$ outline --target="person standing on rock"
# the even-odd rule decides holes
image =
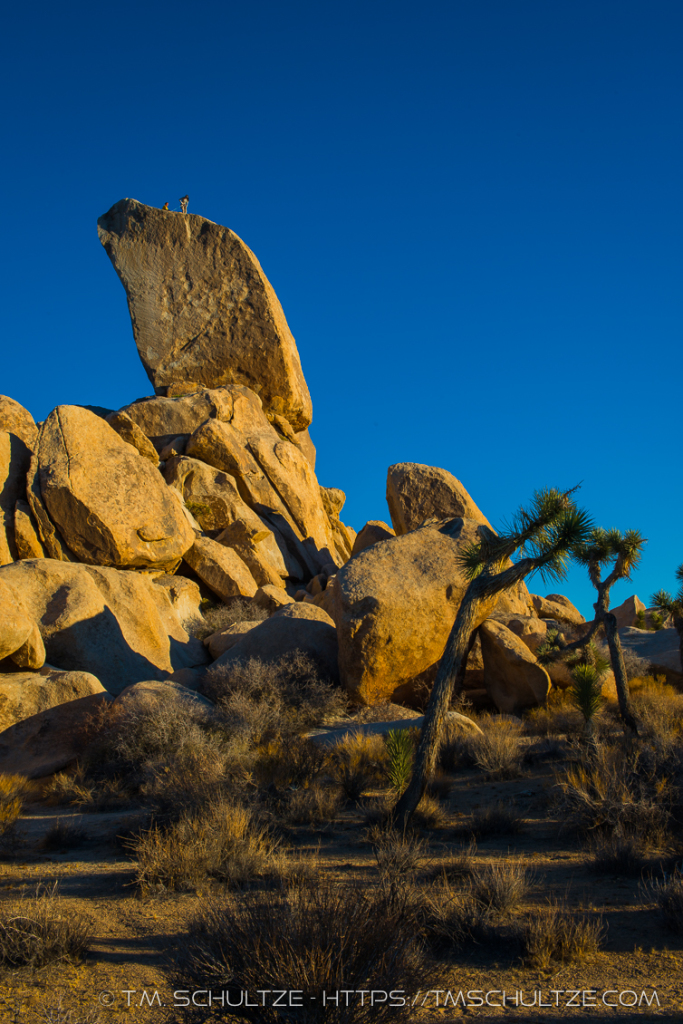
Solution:
[[[186,195],[179,200],[181,207],[182,214],[186,214],[189,200],[189,195]]]
[[[163,211],[167,211],[169,210],[169,206],[168,202],[165,202],[162,208]]]

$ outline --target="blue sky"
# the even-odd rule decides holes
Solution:
[[[387,466],[413,460],[445,467],[459,478],[495,526],[540,486],[581,486],[580,498],[601,526],[640,529],[649,541],[635,580],[615,587],[614,604],[635,590],[645,600],[658,587],[674,588],[674,569],[683,559],[679,511],[683,497],[679,449],[681,369],[683,6],[676,0],[451,0],[447,2],[205,2],[189,5],[172,2],[14,5],[3,18],[3,338],[1,388],[41,419],[58,403],[94,404],[116,408],[152,391],[136,353],[122,287],[96,237],[96,218],[125,195],[156,206],[190,193],[190,211],[231,227],[253,248],[280,298],[297,342],[313,401],[319,480],[348,493],[342,518],[357,529],[369,518],[388,519],[384,495]],[[577,568],[559,588],[589,616],[593,590]]]

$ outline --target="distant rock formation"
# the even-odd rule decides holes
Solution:
[[[210,387],[233,383],[244,384],[260,395],[266,412],[284,417],[295,431],[305,431],[312,419],[312,406],[296,346],[279,302],[255,255],[235,233],[200,216],[175,214],[144,205],[132,199],[122,199],[98,220],[98,234],[125,288],[139,355],[157,394],[170,385],[194,382]]]

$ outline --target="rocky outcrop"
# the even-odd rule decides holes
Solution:
[[[158,471],[99,416],[81,407],[61,405],[49,415],[40,433],[37,452],[40,496],[44,510],[77,560],[88,564],[130,568],[147,567],[174,568],[193,543],[194,534]]]
[[[337,634],[333,622],[323,610],[309,604],[296,603],[284,607],[243,635],[239,641],[216,660],[211,668],[209,679],[202,689],[210,699],[216,700],[220,695],[220,678],[213,674],[215,669],[221,668],[228,674],[232,665],[254,658],[266,664],[274,664],[299,651],[311,658],[325,681],[339,683]]]
[[[531,599],[536,615],[541,619],[551,619],[576,625],[585,623],[585,619],[574,605],[563,595],[551,594],[544,597],[532,594]]]
[[[159,453],[169,444],[175,441],[185,443],[192,433],[205,421],[212,418],[228,422],[233,418],[233,395],[237,389],[231,387],[209,388],[197,387],[189,393],[172,397],[160,396],[140,399],[119,410],[137,424]]]
[[[439,527],[424,527],[367,548],[344,565],[337,574],[333,590],[334,612],[339,642],[339,665],[342,682],[354,701],[367,704],[390,699],[397,693],[405,700],[412,683],[427,671],[435,672],[467,584],[459,569],[458,554],[463,546],[477,539],[481,524],[467,519],[455,519]],[[495,606],[495,598],[480,611],[482,622]]]
[[[681,664],[680,641],[677,630],[673,628],[665,628],[652,632],[633,627],[618,630],[622,648],[643,659],[650,664],[650,673],[656,675],[660,674],[665,676],[667,682],[679,688],[683,687],[683,673]]]
[[[239,643],[243,636],[258,625],[262,620],[244,621],[235,623],[226,629],[211,635],[203,641],[213,659],[217,659],[224,653]]]
[[[15,513],[17,502],[26,499],[26,478],[30,467],[31,453],[24,441],[16,434],[0,430],[0,565],[16,560],[19,556],[16,542]]]
[[[165,574],[153,577],[154,585],[161,588],[167,595],[180,624],[189,632],[195,627],[204,625],[204,617],[200,609],[202,598],[199,586],[193,581],[183,576]]]
[[[258,587],[247,566],[235,551],[220,544],[209,537],[195,537],[195,542],[185,556],[185,561],[201,580],[208,587],[225,603],[236,597],[254,597]]]
[[[169,710],[173,714],[192,719],[204,719],[211,716],[215,709],[213,704],[205,697],[173,680],[143,680],[129,686],[116,697],[111,710],[120,723],[126,716],[137,719],[143,716],[149,715],[157,717],[161,714],[168,714]]]
[[[386,497],[394,530],[399,536],[417,528],[427,519],[465,518],[490,527],[490,523],[476,505],[462,484],[446,470],[426,465],[411,463],[401,463],[388,467]]]
[[[550,677],[521,639],[503,624],[494,620],[487,620],[481,625],[480,632],[484,669],[484,683],[486,690],[500,712],[511,714],[519,710],[545,701],[551,687]]]
[[[106,416],[106,420],[125,442],[134,447],[142,457],[147,459],[156,467],[160,461],[154,446],[141,429],[124,411],[113,412]]]
[[[30,413],[16,401],[8,396],[0,395],[0,431],[6,431],[15,435],[21,439],[30,450],[34,449],[38,434],[38,429]]]
[[[0,577],[0,660],[8,658],[17,666],[23,668],[38,669],[45,663],[45,650],[36,620],[24,603],[21,591],[16,591]]]
[[[138,573],[46,559],[20,561],[0,568],[0,583],[8,587],[38,625],[50,664],[62,669],[93,673],[110,693],[116,694],[129,685],[143,679],[162,679],[178,669],[206,664],[209,659],[201,642],[190,637],[181,625],[167,593],[148,576]]]
[[[636,626],[639,613],[646,613],[646,606],[635,594],[628,598],[620,605],[609,610],[615,615],[617,622],[617,629],[627,628]]]
[[[35,558],[45,557],[45,551],[39,537],[36,523],[27,501],[20,499],[16,501],[14,516],[14,540],[18,559]]]
[[[191,381],[211,387],[234,382],[245,385],[260,394],[265,408],[274,415],[283,415],[296,432],[305,430],[312,418],[310,395],[302,372],[297,349],[278,300],[256,257],[233,231],[198,216],[177,214],[143,205],[131,199],[121,200],[98,220],[98,234],[126,290],[138,353],[155,388]]]
[[[396,535],[394,530],[385,523],[381,521],[368,521],[356,536],[352,550],[352,557],[369,547],[383,540],[386,540]]]

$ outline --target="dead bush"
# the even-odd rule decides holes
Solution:
[[[60,962],[76,962],[84,957],[90,943],[90,926],[82,916],[63,906],[56,882],[51,886],[38,886],[33,897],[20,900],[2,908],[0,912],[0,966],[7,969],[31,968],[35,969]]]
[[[257,748],[253,769],[254,775],[260,785],[266,788],[273,786],[279,789],[287,787],[306,787],[314,781],[325,767],[329,759],[328,752],[320,745],[309,739],[297,736],[283,738],[278,737],[263,744]]]
[[[410,874],[415,871],[425,855],[426,849],[425,842],[410,834],[401,833],[392,829],[386,830],[379,827],[370,830],[368,837],[371,843],[380,874],[392,879]]]
[[[592,919],[572,914],[563,905],[551,904],[545,909],[532,912],[518,928],[517,934],[521,943],[523,959],[528,966],[544,970],[549,969],[555,962],[565,963],[578,961],[599,951],[606,939],[606,928],[601,918]]]
[[[629,686],[633,707],[639,723],[639,732],[642,740],[651,744],[662,755],[666,756],[680,743],[683,732],[683,695],[666,683],[665,677],[640,676],[631,680]]]
[[[209,876],[231,885],[237,885],[261,877],[274,867],[274,856],[277,844],[266,829],[256,824],[248,808],[222,800],[210,805],[198,814],[187,813],[164,829],[156,824],[130,841],[129,850],[137,861],[136,884],[145,892],[194,889]]]
[[[469,889],[455,889],[447,879],[443,879],[424,895],[422,914],[422,927],[428,947],[433,954],[439,955],[463,948],[474,940],[486,937],[487,926],[482,916],[482,907],[475,899]]]
[[[668,777],[659,773],[659,765],[637,747],[616,745],[612,747],[603,744],[588,754],[579,762],[569,766],[565,772],[556,776],[555,788],[556,798],[564,828],[586,835],[593,833],[621,834],[636,837],[654,846],[665,842],[671,815],[670,807],[677,794]]]
[[[254,658],[233,664],[212,666],[207,672],[205,678],[205,691],[208,697],[217,704],[223,715],[225,726],[230,733],[240,733],[252,744],[262,742],[269,732],[290,735],[316,724],[341,717],[347,709],[347,699],[340,688],[322,680],[315,662],[302,652],[297,651],[282,658],[276,663],[266,663]]]
[[[319,877],[289,888],[266,902],[252,895],[205,902],[203,910],[190,927],[176,971],[183,988],[193,986],[230,990],[232,1003],[238,1003],[241,992],[259,990],[266,982],[269,989],[300,990],[304,995],[296,1018],[304,1024],[327,1022],[354,1024],[392,1019],[396,1012],[387,999],[370,999],[369,992],[389,992],[393,989],[415,991],[428,985],[432,973],[422,956],[412,907],[383,888],[367,889]],[[291,1020],[292,1009],[273,1005],[259,1006],[253,1019],[262,1024]],[[368,992],[366,999],[338,1000],[339,1006],[323,996],[343,989]],[[237,1014],[245,1017],[245,1009],[239,1009]]]
[[[530,891],[532,883],[532,876],[519,861],[508,860],[478,865],[477,871],[472,874],[467,890],[480,909],[481,917],[487,920],[510,916],[514,911],[518,910]]]
[[[490,778],[516,778],[521,772],[523,753],[520,743],[522,724],[509,719],[490,716],[482,716],[479,721],[484,734],[475,734],[471,741],[472,755],[475,765],[485,771]]]
[[[228,604],[217,604],[202,611],[204,622],[194,627],[192,631],[193,635],[199,639],[203,639],[217,632],[227,629],[234,624],[242,622],[256,622],[266,620],[269,616],[268,612],[249,599],[238,598]]]
[[[678,934],[683,933],[683,877],[679,870],[660,878],[649,880],[641,885],[641,897],[645,903],[652,905],[658,910],[665,925],[672,931]]]
[[[307,788],[300,789],[290,793],[287,800],[285,812],[286,820],[292,824],[315,825],[320,823],[333,821],[339,809],[341,801],[341,796],[338,789],[315,784]]]
[[[475,810],[467,830],[477,839],[483,839],[498,836],[518,834],[523,828],[523,820],[514,804],[507,804],[500,801],[492,805]]]

